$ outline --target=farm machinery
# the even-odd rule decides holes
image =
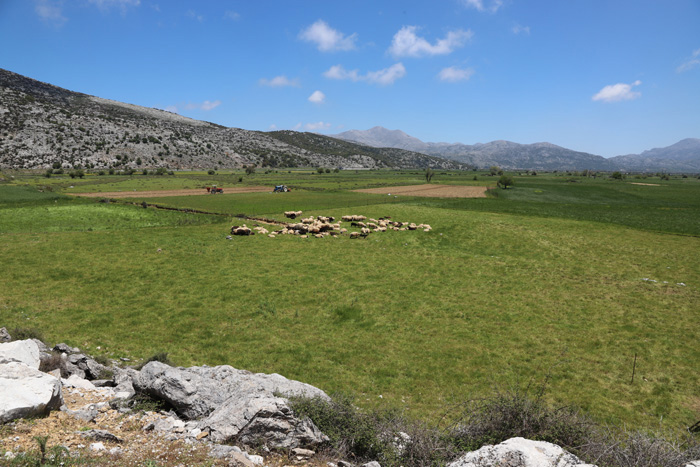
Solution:
[[[290,192],[291,190],[285,185],[278,185],[274,188],[273,192]]]
[[[223,194],[223,188],[219,188],[215,185],[211,185],[213,186],[207,186],[206,189],[208,193],[213,194]]]

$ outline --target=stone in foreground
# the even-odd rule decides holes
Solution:
[[[572,454],[554,444],[542,441],[534,441],[518,437],[509,439],[497,445],[490,445],[484,446],[478,450],[470,452],[448,465],[448,467],[596,467],[590,464],[586,464]]]
[[[15,419],[45,415],[51,410],[58,409],[63,403],[60,380],[50,375],[18,362],[0,364],[0,423],[5,423]]]
[[[277,449],[289,449],[297,447],[312,447],[328,440],[309,419],[300,419],[294,416],[284,396],[293,395],[328,398],[324,392],[310,385],[285,378],[277,374],[256,374],[228,366],[177,368],[158,362],[149,362],[140,372],[133,382],[136,391],[166,401],[184,418],[200,420],[198,428],[210,432],[211,439],[218,442],[237,442],[249,445],[265,445]]]

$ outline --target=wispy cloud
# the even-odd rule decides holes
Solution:
[[[325,98],[326,97],[324,93],[319,90],[316,90],[309,96],[308,101],[309,101],[313,103],[320,104],[324,102]]]
[[[331,123],[320,121],[318,122],[304,124],[304,128],[309,131],[326,130],[332,127]]]
[[[492,0],[486,3],[482,0],[462,0],[463,4],[468,7],[473,8],[481,12],[488,12],[495,13],[503,4],[503,0]]]
[[[305,41],[315,43],[318,49],[324,52],[352,50],[356,48],[355,43],[357,39],[357,34],[346,36],[342,33],[332,28],[324,21],[319,19],[309,27],[300,32],[299,38]]]
[[[287,86],[295,87],[299,87],[299,80],[295,78],[296,79],[289,79],[284,75],[280,75],[270,79],[262,78],[258,81],[261,86],[276,87],[289,87]]]
[[[219,100],[212,101],[206,100],[199,103],[193,102],[189,102],[181,106],[186,110],[196,110],[209,111],[221,105],[222,102]],[[177,113],[179,110],[178,106],[173,105],[167,106],[164,110]]]
[[[97,6],[101,10],[106,11],[114,7],[119,8],[124,15],[129,7],[136,7],[140,5],[140,0],[86,0],[90,3]]]
[[[456,67],[449,67],[441,70],[438,76],[441,81],[448,82],[456,82],[469,80],[475,72],[472,68],[461,69]]]
[[[63,15],[62,8],[63,1],[40,0],[36,0],[35,5],[35,11],[42,21],[60,28],[68,19]]]
[[[192,19],[194,19],[201,23],[204,21],[204,16],[195,12],[194,10],[188,10],[186,14],[186,16]]]
[[[687,71],[696,67],[700,64],[700,49],[697,49],[692,53],[690,58],[682,64],[675,70],[680,73]]]
[[[240,14],[235,11],[231,10],[227,10],[224,14],[224,19],[227,19],[231,20],[236,21],[240,19]]]
[[[368,72],[362,76],[358,70],[346,70],[340,65],[333,66],[323,74],[326,78],[340,80],[349,80],[354,82],[363,81],[374,84],[387,85],[392,84],[397,80],[405,76],[406,70],[402,63],[398,63],[381,70]]]
[[[389,49],[389,53],[395,57],[409,56],[414,57],[438,55],[445,55],[451,53],[455,48],[463,46],[473,35],[473,31],[460,29],[453,31],[449,31],[445,38],[437,40],[435,44],[431,44],[425,39],[416,35],[417,26],[404,26],[395,34],[392,40],[392,44]]]
[[[517,24],[512,28],[512,32],[517,35],[522,34],[526,35],[530,35],[530,27],[528,26],[524,26]]]
[[[638,80],[630,84],[620,83],[606,86],[591,98],[593,101],[616,102],[627,100],[632,100],[640,97],[642,92],[637,92],[632,90],[633,87],[641,85],[641,81]]]

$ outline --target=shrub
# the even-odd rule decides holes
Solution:
[[[396,456],[396,450],[392,442],[392,437],[386,434],[394,432],[396,413],[375,411],[366,413],[357,408],[350,397],[336,393],[330,401],[318,397],[314,398],[290,397],[290,405],[295,414],[300,417],[309,417],[320,430],[327,435],[333,448],[343,457],[350,456],[365,460],[377,460],[383,465],[392,463]]]
[[[476,449],[487,444],[497,444],[513,437],[519,437],[550,442],[565,447],[580,446],[589,439],[592,423],[570,407],[552,408],[543,401],[544,385],[535,396],[530,395],[529,386],[525,389],[516,388],[504,392],[496,391],[488,398],[471,400],[466,403],[461,416],[457,420],[453,434],[455,444],[466,450]]]
[[[44,175],[46,178],[50,178],[52,175],[52,169],[48,169],[45,173]]]
[[[216,171],[212,169],[211,169],[207,171],[208,175],[215,175],[216,173]]]
[[[37,339],[45,343],[43,334],[38,330],[34,328],[25,328],[17,327],[10,331],[10,336],[11,334],[13,340]]]
[[[64,360],[62,358],[59,352],[52,351],[48,356],[41,358],[39,370],[43,372],[49,372],[56,369],[60,369],[62,377],[67,377],[68,375]]]

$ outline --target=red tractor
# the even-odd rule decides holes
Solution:
[[[207,186],[206,189],[208,193],[213,194],[223,194],[223,188],[219,188],[215,185],[211,186]]]

